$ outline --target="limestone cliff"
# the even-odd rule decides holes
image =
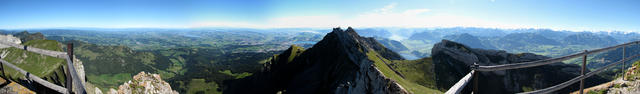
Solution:
[[[22,42],[19,38],[15,37],[12,35],[0,35],[0,41],[4,41],[13,43],[17,44],[21,44]],[[0,44],[0,48],[6,48],[11,46]]]

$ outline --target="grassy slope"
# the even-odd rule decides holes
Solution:
[[[61,70],[67,62],[63,59],[47,56],[36,53],[30,52],[17,48],[10,47],[12,48],[6,48],[0,49],[0,53],[8,53],[6,58],[1,58],[35,75],[44,78],[50,82],[57,83],[64,83],[64,79],[56,77],[64,77],[64,71]],[[49,50],[62,51],[60,46],[61,44],[56,41],[52,40],[34,40],[23,43],[24,45]],[[8,67],[4,66],[5,72],[11,78],[15,80],[25,76],[12,69]]]
[[[378,58],[379,56],[379,54],[373,51],[371,51],[367,53],[368,58],[373,61],[374,61],[374,65],[387,77],[391,79],[396,81],[404,88],[410,92],[416,94],[424,94],[439,93],[443,93],[443,92],[433,89],[425,87],[425,86],[418,84],[417,83],[403,78],[397,74],[387,66],[384,62],[390,62],[388,63],[392,62],[388,60],[383,58]]]
[[[76,57],[84,61],[85,69],[88,82],[92,83],[103,91],[107,91],[110,87],[116,89],[119,85],[127,81],[132,80],[132,75],[137,72],[144,71],[149,72],[156,73],[160,74],[163,78],[170,78],[175,75],[173,75],[166,72],[153,67],[155,58],[154,54],[146,52],[134,52],[130,49],[126,47],[122,46],[100,46],[91,44],[83,43],[74,43],[76,47],[75,48]]]
[[[394,60],[392,64],[390,64],[392,68],[393,68],[405,76],[405,80],[411,81],[426,87],[429,88],[436,88],[435,76],[433,63],[431,58],[421,58],[423,59],[413,60]]]
[[[216,90],[217,89],[220,87],[214,82],[206,82],[205,79],[192,79],[187,86],[188,87],[187,92],[187,94],[196,94],[200,93],[205,94],[221,94],[223,93]]]
[[[104,91],[108,90],[109,88],[113,88],[115,89],[121,84],[132,79],[132,74],[130,73],[119,73],[115,74],[111,74],[93,75],[87,75],[87,78],[90,79],[89,82],[94,84],[98,87]]]
[[[174,89],[184,94],[189,91],[194,92],[201,89],[190,89],[190,83],[198,83],[193,81],[200,79],[205,79],[208,84],[221,84],[222,80],[239,78],[251,75],[251,69],[261,67],[258,61],[264,59],[262,54],[266,55],[271,53],[230,53],[224,54],[223,49],[213,48],[184,48],[165,50],[143,51],[133,51],[124,46],[106,46],[83,43],[75,43],[78,44],[75,51],[78,58],[86,62],[85,65],[88,81],[93,83],[102,90],[105,91],[111,88],[115,88],[126,81],[131,80],[131,74],[142,71],[160,74],[164,80],[170,83]],[[206,85],[204,84],[191,84],[194,85]],[[199,86],[202,87],[210,87],[208,86]],[[124,67],[120,64],[125,64]]]
[[[28,41],[22,44],[25,45],[38,48],[43,49],[55,51],[63,51],[61,47],[62,44],[54,40],[30,40],[32,41]]]

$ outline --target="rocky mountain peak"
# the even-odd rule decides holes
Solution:
[[[139,73],[133,77],[133,79],[127,82],[126,82],[118,87],[118,90],[111,89],[109,93],[110,94],[178,94],[177,91],[171,89],[170,85],[166,82],[161,79],[160,75],[156,74],[151,74],[143,72]]]
[[[328,93],[387,93],[408,93],[404,89],[392,80],[386,77],[379,71],[375,68],[374,63],[370,58],[402,59],[399,55],[384,47],[374,39],[362,37],[357,34],[354,29],[349,27],[346,31],[339,28],[333,28],[333,31],[327,34],[324,38],[309,49],[303,49],[300,47],[292,46],[282,53],[271,58],[269,62],[265,63],[265,67],[262,72],[249,77],[237,80],[228,85],[230,90],[222,90],[228,93],[250,94],[253,93],[275,93],[279,92],[296,94],[315,93],[323,94]],[[381,56],[369,56],[373,53],[377,53]],[[233,89],[233,87],[244,87],[241,89]]]
[[[311,48],[319,48],[317,49],[328,47],[332,47],[331,49],[337,48],[344,49],[352,49],[350,53],[355,53],[355,51],[360,51],[364,53],[366,53],[370,50],[376,51],[377,52],[385,58],[392,60],[404,60],[404,58],[400,56],[400,55],[385,47],[381,44],[377,42],[377,40],[372,37],[363,37],[358,34],[353,28],[349,27],[345,30],[343,30],[339,27],[337,28],[333,28],[333,31],[329,33],[320,41],[315,45]],[[338,47],[330,46],[334,45]]]

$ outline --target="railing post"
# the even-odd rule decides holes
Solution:
[[[4,67],[2,63],[0,63],[0,71],[2,71],[2,76],[5,77],[6,77],[6,75],[4,71]],[[0,57],[1,60],[3,58],[1,57]]]
[[[627,45],[623,46],[622,55],[622,61],[623,59],[622,64],[621,70],[622,68],[621,72],[622,70],[622,79],[624,82],[625,78],[625,60],[624,62],[625,56],[625,52],[626,46]]]
[[[66,84],[67,92],[70,94],[74,93],[72,91],[72,84],[73,78],[71,76],[70,71],[71,71],[69,67],[66,67],[66,82],[65,80]],[[72,60],[69,62],[74,62],[72,61],[73,59],[73,45],[72,43],[68,43],[67,46],[67,53],[69,60]]]
[[[584,76],[584,73],[586,68],[587,54],[588,56],[587,50],[584,50],[585,56],[584,54],[583,59],[581,71],[581,76]],[[580,90],[579,94],[583,94],[584,84],[584,80],[583,78],[580,82]]]
[[[473,73],[474,80],[473,85],[474,83],[473,88],[473,92],[471,93],[475,94],[478,94],[478,73],[480,72],[476,71],[475,70],[480,66],[476,63],[475,62],[472,69],[476,72]]]

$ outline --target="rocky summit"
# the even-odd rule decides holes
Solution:
[[[251,94],[259,93],[264,94],[286,93],[295,94],[307,94],[311,93],[324,94],[361,94],[365,93],[380,94],[404,94],[409,92],[404,89],[399,84],[382,74],[374,64],[375,60],[371,59],[373,53],[380,54],[373,57],[374,58],[396,60],[402,59],[402,57],[381,45],[372,38],[361,37],[350,27],[345,30],[339,28],[335,28],[320,41],[312,47],[306,50],[300,47],[294,45],[282,53],[273,57],[266,63],[262,72],[253,76],[235,81],[230,86],[224,93]]]
[[[161,79],[160,75],[156,74],[150,74],[143,72],[139,73],[133,77],[133,80],[129,81],[118,87],[118,90],[111,89],[109,93],[110,94],[178,94],[178,92],[174,90],[172,90],[169,84]]]

